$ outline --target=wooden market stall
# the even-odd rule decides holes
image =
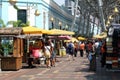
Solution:
[[[54,37],[56,44],[56,53],[60,55],[61,56],[66,55],[66,53],[65,49],[63,45],[64,40],[69,40],[71,36],[75,34],[75,32],[71,31],[64,30],[58,29],[53,29],[49,30],[47,34],[49,35],[47,36],[51,36],[52,39]],[[53,36],[53,37],[52,38],[52,36]]]
[[[18,70],[22,68],[22,63],[23,49],[23,40],[20,38],[16,36],[19,36],[22,32],[22,28],[18,27],[14,28],[0,28],[0,42],[2,49],[3,54],[0,55],[2,55],[1,58],[1,70],[3,71],[14,70]]]

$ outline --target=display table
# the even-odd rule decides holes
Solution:
[[[3,71],[7,71],[11,70],[15,71],[21,69],[22,67],[22,57],[1,57],[1,70]]]
[[[65,48],[61,48],[60,50],[59,48],[59,55],[63,57],[64,56],[66,55],[66,49]]]

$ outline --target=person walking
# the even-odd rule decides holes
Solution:
[[[105,60],[106,62],[106,42],[104,41],[101,48],[101,67],[104,67],[106,63]]]
[[[96,71],[96,57],[95,50],[95,46],[93,42],[89,42],[89,56],[88,57],[92,56],[91,57],[90,62],[90,66],[89,70],[92,71]]]
[[[55,68],[55,62],[56,54],[54,48],[54,44],[51,40],[51,39],[48,40],[50,47],[51,57],[50,58],[51,66],[54,66]]]
[[[85,46],[84,42],[81,42],[80,47],[79,45],[80,51],[80,56],[83,57],[84,53]]]
[[[68,47],[67,50],[68,48],[69,60],[71,60],[71,56],[74,61],[74,55],[73,57],[74,53],[74,44],[72,42],[72,41],[68,43]]]
[[[51,55],[51,48],[49,43],[48,40],[45,44],[44,49],[43,51],[46,58],[46,67],[49,68],[51,67],[50,59]]]
[[[78,44],[75,40],[74,45],[74,57],[77,57],[78,48]]]

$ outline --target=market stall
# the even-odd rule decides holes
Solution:
[[[22,33],[22,29],[17,27],[18,28],[0,28],[0,41],[1,47],[0,49],[2,49],[1,60],[1,69],[2,71],[11,70],[18,70],[22,67],[22,63],[23,49],[23,40],[21,40],[23,39],[16,37]]]
[[[50,37],[55,39],[57,44],[56,49],[56,53],[60,55],[61,56],[62,56],[66,55],[66,51],[63,45],[63,40],[70,40],[72,35],[76,34],[75,33],[75,32],[64,30],[56,29],[53,29],[49,30],[48,34],[47,32],[48,36],[52,36]]]
[[[107,51],[106,56],[106,68],[109,70],[114,70],[112,71],[120,70],[120,24],[113,24],[115,25],[111,25],[108,30],[108,35],[106,39],[106,46],[107,50],[106,53]]]
[[[22,27],[23,32],[22,32],[24,36],[24,43],[25,41],[27,45],[26,46],[27,50],[28,51],[24,52],[23,57],[23,62],[25,62],[26,63],[29,56],[28,57],[29,53],[29,48],[31,47],[30,42],[31,41],[35,41],[36,39],[40,39],[42,35],[42,34],[47,32],[47,30],[36,28],[38,27],[28,26],[24,26],[26,27]],[[37,47],[37,45],[34,45],[34,47]]]

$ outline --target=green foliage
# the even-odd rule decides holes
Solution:
[[[5,25],[3,20],[1,18],[0,21],[0,27],[6,27],[6,25]]]
[[[4,53],[4,49],[7,53],[8,54],[14,53],[13,52],[13,44],[9,41],[1,44],[2,46],[1,51],[2,49],[2,54],[1,55],[5,54]]]
[[[30,24],[30,22],[28,20],[26,23],[22,23],[22,21],[20,20],[16,20],[18,21],[9,21],[8,20],[7,25],[13,25],[13,27],[23,27],[31,25]],[[0,21],[0,27],[6,27],[6,25],[5,25],[3,20],[1,18]]]
[[[23,27],[31,25],[30,24],[30,22],[28,21],[25,23],[20,23],[20,27]]]
[[[20,25],[21,27],[25,27],[27,25],[25,23],[21,23]]]
[[[20,25],[21,21],[19,20],[17,21],[8,21],[7,25],[12,24],[14,28],[15,27],[18,27]]]
[[[30,25],[30,21],[27,21],[26,25],[29,26]]]

